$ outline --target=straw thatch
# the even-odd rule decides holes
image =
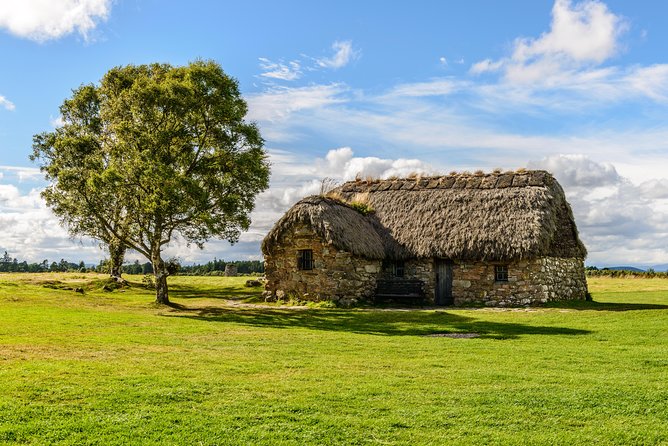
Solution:
[[[338,248],[360,256],[379,259],[385,257],[387,249],[386,242],[392,243],[386,231],[382,229],[373,215],[364,215],[340,200],[319,196],[312,196],[303,199],[292,207],[276,224],[272,230],[265,238],[262,244],[262,250],[266,255],[278,243],[280,237],[284,231],[300,223],[308,225],[324,240]]]
[[[477,260],[507,260],[548,256],[585,259],[586,251],[578,236],[571,209],[559,184],[547,171],[523,171],[514,173],[468,174],[453,174],[448,176],[389,180],[357,181],[345,183],[334,191],[345,200],[351,200],[363,193],[374,213],[363,215],[340,201],[322,197],[308,197],[292,207],[265,238],[262,249],[265,254],[270,253],[282,233],[298,221],[311,225],[318,235],[336,247],[367,258],[403,258],[434,257]]]

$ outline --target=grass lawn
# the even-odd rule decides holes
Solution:
[[[260,290],[243,288],[243,278],[206,277],[170,277],[170,296],[181,308],[154,307],[152,293],[140,287],[141,277],[129,277],[135,285],[125,290],[102,292],[97,276],[90,274],[0,274],[0,444],[215,444],[226,445],[521,444],[668,444],[668,279],[590,279],[593,301],[526,309],[440,309],[436,310],[287,308],[248,304]],[[475,338],[449,338],[442,334],[475,333]],[[84,295],[66,288],[85,288]]]

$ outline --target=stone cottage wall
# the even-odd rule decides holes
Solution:
[[[338,302],[343,305],[352,305],[361,300],[371,298],[375,291],[377,278],[381,271],[382,261],[356,257],[348,252],[339,250],[324,241],[307,225],[299,225],[291,231],[286,231],[271,253],[265,256],[265,274],[267,279],[265,297],[269,300],[296,298],[312,301],[330,300]],[[298,250],[311,249],[313,253],[314,268],[310,270],[298,270]]]
[[[508,282],[495,282],[494,264],[479,262],[455,262],[453,266],[453,294],[455,305],[481,304],[492,306],[526,305],[558,300],[585,299],[587,291],[583,260],[579,259],[567,259],[547,257],[537,259],[516,261],[508,263]]]
[[[412,259],[404,261],[404,279],[420,279],[423,283],[423,291],[425,296],[428,301],[433,301],[435,289],[436,274],[434,268],[434,261],[430,258],[425,259]],[[395,278],[393,264],[395,263],[391,261],[386,261],[382,263],[383,267],[381,272],[378,277],[381,279],[390,280]]]
[[[547,257],[540,259],[541,269],[539,273],[543,294],[546,301],[563,300],[585,300],[588,292],[583,259],[570,259]]]
[[[341,251],[321,240],[309,226],[299,225],[283,235],[271,254],[265,256],[265,274],[267,279],[265,296],[269,300],[297,298],[311,301],[332,300],[344,305],[351,305],[374,296],[377,278],[392,279],[392,263],[356,257],[349,252]],[[528,305],[557,300],[586,299],[587,290],[583,260],[547,257],[536,259],[508,262],[508,282],[495,282],[494,263],[481,262],[453,261],[453,292],[454,302],[456,306],[477,305],[500,306]],[[436,278],[433,259],[408,259],[404,263],[405,278],[423,280],[426,299],[434,303]],[[298,250],[312,249],[314,265],[313,270],[299,270],[297,264]]]

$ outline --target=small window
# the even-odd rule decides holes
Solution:
[[[498,282],[508,282],[508,266],[506,265],[495,265],[495,281]]]
[[[299,270],[313,270],[313,251],[309,249],[304,250],[298,250],[298,254],[297,261]]]
[[[393,265],[393,275],[396,277],[404,277],[405,268],[404,261],[395,261]]]

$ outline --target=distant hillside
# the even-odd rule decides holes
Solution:
[[[658,272],[664,272],[668,271],[668,264],[659,264],[661,265],[656,265],[652,266],[653,269]]]
[[[616,266],[612,267],[606,267],[600,268],[598,269],[603,269],[621,271],[623,271],[644,272],[645,270],[636,267],[628,266]]]

